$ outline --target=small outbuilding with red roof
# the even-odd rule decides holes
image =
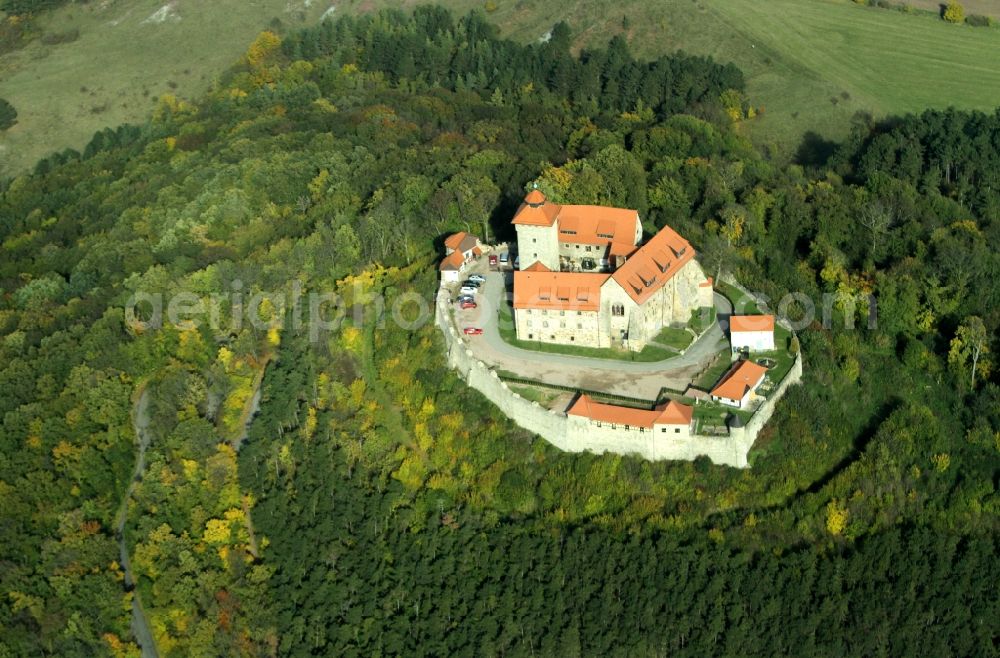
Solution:
[[[763,382],[768,368],[748,360],[742,360],[735,363],[731,369],[726,373],[711,392],[711,396],[713,400],[722,404],[738,408],[745,408],[752,399],[756,391]]]
[[[744,351],[748,352],[757,351],[770,351],[775,349],[774,337],[775,319],[773,315],[734,315],[729,318],[730,335],[731,345],[733,353]]]
[[[477,237],[465,232],[461,232],[450,235],[445,241],[446,258],[441,262],[440,269],[443,283],[458,282],[465,267],[471,260],[483,253],[482,246]]]

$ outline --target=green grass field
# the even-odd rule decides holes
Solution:
[[[143,122],[154,107],[154,99],[167,92],[190,98],[203,94],[219,74],[237,61],[257,33],[279,21],[290,29],[317,20],[330,5],[329,0],[184,0],[167,4],[164,0],[107,0],[84,4],[74,3],[39,19],[43,35],[53,36],[79,30],[76,41],[49,46],[38,38],[23,49],[0,56],[0,96],[9,100],[18,111],[18,123],[0,137],[0,174],[20,172],[50,152],[68,147],[82,149],[96,130],[126,122]]]
[[[947,107],[988,110],[1000,105],[1000,68],[992,64],[1000,45],[1000,30],[947,24],[929,12],[906,13],[860,6],[848,0],[625,0],[609,11],[605,3],[592,1],[550,0],[546,2],[523,0],[519,2],[500,2],[492,15],[512,37],[537,38],[556,17],[565,16],[579,36],[577,45],[589,44],[619,33],[627,34],[635,52],[646,57],[680,49],[736,63],[747,74],[749,95],[753,104],[765,108],[761,116],[740,126],[760,143],[769,144],[779,153],[793,153],[805,133],[812,130],[827,139],[843,138],[853,116],[860,109],[879,116]]]
[[[868,110],[879,116],[948,107],[989,110],[1000,104],[1000,67],[995,66],[995,54],[1000,48],[1000,30],[950,25],[933,16],[862,7],[848,1],[814,0],[705,0],[715,13],[771,59],[770,67],[747,63],[752,98],[767,108],[755,131],[767,138],[782,142],[809,129],[834,138],[843,134],[849,116],[858,110]]]
[[[847,133],[851,119],[859,109],[880,116],[955,106],[959,108],[989,110],[1000,105],[1000,68],[991,63],[1000,47],[1000,30],[947,24],[928,11],[904,12],[864,7],[846,0],[621,0],[611,9],[601,0],[496,0],[497,9],[489,14],[507,36],[526,41],[540,38],[557,19],[567,20],[577,36],[576,47],[602,43],[615,34],[624,34],[637,54],[648,58],[679,49],[736,63],[746,72],[751,103],[764,108],[764,114],[740,127],[752,137],[780,154],[795,153],[805,132],[812,131],[827,139],[840,139]],[[449,0],[444,3],[463,11],[483,4],[464,0]],[[981,1],[966,12],[990,13],[989,3]],[[920,9],[932,7],[924,1]]]
[[[945,107],[990,110],[1000,104],[1000,68],[992,64],[1000,47],[1000,29],[950,25],[933,16],[930,0],[914,3],[922,10],[912,13],[864,7],[845,0],[622,0],[611,7],[603,0],[440,0],[458,13],[491,5],[489,15],[505,35],[523,41],[539,40],[556,20],[565,19],[575,31],[577,48],[604,43],[614,34],[625,34],[637,55],[650,57],[680,49],[736,63],[747,73],[750,102],[765,109],[762,115],[741,125],[740,129],[778,154],[793,154],[808,130],[828,139],[843,138],[856,111],[867,110],[878,116]],[[0,137],[0,165],[9,173],[22,170],[47,153],[70,146],[81,149],[96,129],[147,118],[156,96],[168,92],[191,98],[207,89],[215,76],[237,60],[256,33],[280,20],[279,30],[318,20],[332,0],[179,0],[163,13],[163,0],[107,0],[67,6],[42,20],[43,33],[54,36],[78,28],[81,36],[74,42],[48,46],[38,39],[23,50],[0,56],[0,96],[12,101],[20,114],[18,125]],[[386,6],[412,7],[413,0],[350,0],[336,3],[336,13],[367,11]],[[992,13],[986,0],[968,3],[967,12]]]
[[[684,329],[673,327],[664,327],[658,335],[654,338],[652,342],[661,344],[679,350],[684,350],[690,345],[694,338],[691,333]]]
[[[711,364],[694,383],[696,387],[706,391],[711,390],[717,383],[720,378],[728,371],[732,364],[732,361],[729,348],[727,347],[717,354],[714,360]]]

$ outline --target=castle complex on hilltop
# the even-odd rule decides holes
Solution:
[[[668,324],[686,324],[696,308],[713,306],[712,284],[694,258],[696,252],[686,240],[667,226],[641,246],[642,227],[636,210],[580,205],[560,205],[549,202],[543,193],[534,188],[514,216],[521,269],[514,273],[513,302],[518,339],[593,347],[624,347],[639,352]]]

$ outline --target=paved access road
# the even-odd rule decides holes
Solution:
[[[688,348],[684,354],[658,362],[637,362],[609,359],[600,359],[527,350],[515,347],[504,341],[498,331],[498,311],[505,302],[505,273],[487,272],[481,265],[472,270],[485,274],[487,280],[477,297],[478,308],[474,310],[455,310],[455,322],[460,332],[466,325],[483,328],[482,336],[462,336],[479,359],[493,367],[534,379],[551,383],[651,399],[664,387],[683,390],[717,353],[729,345],[724,333],[732,307],[726,298],[716,292],[715,299],[718,320],[715,325]]]

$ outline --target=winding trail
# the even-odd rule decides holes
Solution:
[[[142,604],[139,592],[136,588],[124,532],[128,514],[128,503],[132,496],[136,485],[145,470],[145,455],[151,441],[149,409],[149,391],[143,383],[139,388],[132,412],[132,422],[138,448],[135,465],[128,487],[117,512],[115,527],[126,590],[132,592],[132,613],[131,630],[144,658],[159,658],[150,624]],[[248,434],[251,422],[259,409],[262,395],[262,385],[267,365],[266,361],[255,377],[253,394],[248,400],[241,416],[241,432],[231,443],[237,453]],[[244,498],[243,509],[247,525],[251,554],[257,559],[259,550],[250,515],[249,505]]]
[[[148,389],[142,384],[132,412],[132,421],[138,447],[137,457],[129,485],[118,510],[116,522],[116,535],[118,539],[121,565],[124,572],[125,587],[132,592],[132,613],[131,630],[144,658],[159,658],[149,623],[142,605],[139,592],[135,587],[135,580],[131,567],[124,531],[128,513],[128,503],[133,493],[135,486],[145,469],[145,454],[151,439],[149,431],[150,420],[148,411],[149,397]]]
[[[255,376],[252,384],[253,392],[245,405],[241,415],[240,426],[241,428],[239,436],[232,440],[231,444],[234,450],[238,453],[249,432],[249,429],[253,419],[259,410],[262,394],[262,384],[270,359],[265,359]]]

